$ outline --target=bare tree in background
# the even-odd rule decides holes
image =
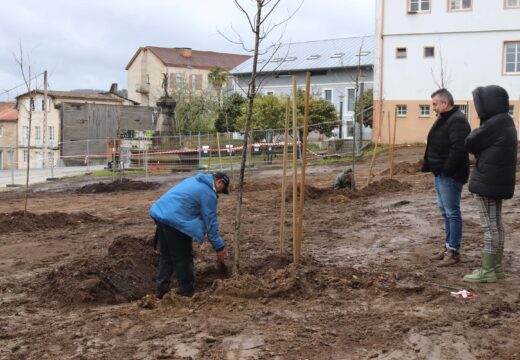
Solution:
[[[23,46],[20,40],[19,48],[19,52],[18,56],[14,54],[15,61],[18,65],[29,96],[29,104],[28,108],[29,116],[28,132],[27,147],[27,157],[26,180],[24,202],[24,218],[27,212],[28,197],[29,185],[30,163],[30,154],[31,136],[32,120],[33,108],[35,104],[34,96],[32,86],[32,71],[29,57],[27,54],[27,60],[24,59]]]
[[[283,19],[279,21],[273,19],[274,14],[278,11],[282,0],[233,0],[236,7],[248,21],[249,28],[254,35],[254,43],[253,48],[248,48],[242,37],[238,32],[234,30],[237,39],[233,40],[221,33],[226,39],[240,46],[245,50],[253,54],[252,69],[247,91],[248,107],[246,118],[244,133],[243,149],[241,161],[238,190],[234,234],[234,268],[236,274],[239,269],[239,252],[241,217],[241,211],[243,192],[244,177],[251,123],[254,100],[257,94],[257,85],[256,81],[257,75],[258,58],[262,45],[271,33],[276,29],[286,25],[287,23],[303,4],[302,0],[297,8]],[[279,46],[279,40],[278,45],[271,45],[270,48],[274,46]],[[280,36],[280,40],[283,35],[283,30]],[[264,53],[267,52],[264,48]]]
[[[448,71],[446,62],[442,54],[442,49],[443,48],[439,47],[439,70],[437,75],[433,67],[430,68],[432,78],[437,88],[447,88],[451,82],[451,75]]]

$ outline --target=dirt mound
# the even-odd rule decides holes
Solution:
[[[60,212],[51,212],[39,214],[28,212],[24,215],[23,211],[14,211],[16,212],[0,214],[0,233],[25,232],[38,231],[66,227],[70,226],[90,223],[103,222],[103,220],[86,212],[74,213],[72,214]]]
[[[366,196],[381,195],[387,193],[397,192],[407,190],[411,188],[410,184],[405,182],[401,182],[397,180],[393,179],[383,179],[378,181],[373,182],[366,187],[362,188],[362,189],[356,193],[361,196]]]
[[[124,179],[112,181],[108,183],[100,182],[86,185],[79,188],[74,191],[79,194],[100,193],[106,193],[124,191],[149,190],[158,188],[161,184],[154,182],[146,182],[134,180],[123,178]]]
[[[255,179],[252,183],[248,182],[244,182],[244,191],[250,192],[248,191],[258,191],[279,190],[281,187],[281,183],[271,182],[256,182],[256,180]],[[232,181],[231,185],[234,192],[238,190],[238,182],[237,180],[235,184]]]
[[[423,164],[423,160],[421,159],[415,163],[411,163],[407,161],[405,161],[394,164],[394,168],[393,172],[395,175],[400,174],[414,174],[420,172]],[[386,175],[390,174],[390,168],[388,168],[379,173],[382,175]]]
[[[318,199],[330,192],[333,190],[331,189],[318,188],[310,185],[305,185],[305,190],[304,188],[305,195],[305,199]],[[292,183],[288,183],[290,184],[287,184],[286,193],[286,199],[287,201],[292,200],[293,190]],[[300,196],[301,192],[301,188],[300,184],[298,184],[297,189],[298,197]]]
[[[112,304],[126,302],[139,299],[154,290],[154,278],[157,274],[158,258],[153,249],[152,239],[123,235],[118,237],[111,243],[105,256],[82,259],[56,269],[51,272],[40,281],[42,286],[39,292],[43,298],[56,300],[65,305],[86,303],[105,304]]]
[[[256,265],[244,268],[240,275],[224,279],[216,279],[211,287],[211,291],[216,294],[242,298],[291,298],[308,299],[323,296],[333,292],[335,297],[346,297],[357,296],[351,291],[364,289],[376,293],[390,293],[405,296],[415,293],[420,293],[425,289],[424,280],[419,276],[412,274],[398,274],[381,269],[373,268],[362,270],[349,267],[327,266],[310,257],[305,257],[297,264],[292,263],[289,257],[274,256],[259,260]]]
[[[371,196],[379,196],[384,194],[407,190],[411,188],[410,184],[393,179],[384,179],[373,182],[369,185],[357,191],[352,191],[348,189],[341,189],[335,191],[331,189],[318,189],[321,196],[319,197],[333,203],[346,203],[354,199]]]

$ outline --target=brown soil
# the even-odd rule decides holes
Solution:
[[[83,258],[66,265],[59,266],[36,281],[37,286],[34,291],[39,293],[43,300],[55,300],[65,305],[82,303],[103,304],[112,304],[137,300],[154,290],[154,279],[157,273],[158,258],[153,249],[153,239],[139,238],[123,235],[118,237],[110,244],[106,255]]]
[[[393,174],[395,175],[400,174],[414,174],[420,172],[423,164],[423,160],[422,159],[414,163],[406,162],[408,161],[401,162],[394,164]],[[386,175],[390,174],[390,168],[387,168],[381,172],[381,175]]]
[[[308,167],[302,252],[299,263],[292,262],[292,192],[288,190],[287,211],[283,216],[286,237],[280,255],[280,170],[257,171],[249,180],[243,197],[239,272],[233,272],[233,240],[236,193],[219,198],[219,223],[228,254],[225,267],[217,266],[211,245],[195,245],[196,293],[193,298],[179,297],[172,291],[159,301],[153,294],[159,256],[151,244],[155,226],[147,214],[151,205],[167,188],[84,195],[73,192],[34,192],[29,198],[30,215],[43,220],[28,225],[16,215],[23,207],[23,193],[10,192],[0,193],[0,232],[0,359],[15,359],[284,359],[518,359],[520,355],[520,252],[518,215],[519,195],[504,203],[503,216],[506,232],[504,263],[506,279],[493,284],[465,284],[460,278],[478,266],[483,243],[476,203],[465,187],[461,204],[464,222],[462,263],[443,269],[427,259],[442,246],[442,224],[430,173],[397,173],[392,180],[380,174],[388,165],[387,153],[376,157],[373,182],[365,188],[369,162],[356,164],[358,191],[331,191],[335,176],[344,169],[345,163]],[[396,163],[417,163],[425,148],[410,147],[397,150]],[[465,288],[477,294],[473,300],[455,299],[448,288]],[[156,181],[170,186],[180,179],[168,175],[156,175]],[[63,180],[55,186],[71,189],[78,185],[71,180]]]
[[[102,222],[102,220],[88,213],[84,212],[73,214],[58,212],[51,212],[38,214],[27,212],[24,217],[24,211],[17,211],[13,212],[0,214],[0,233],[23,232],[28,232],[75,226],[88,223]]]
[[[158,188],[160,185],[155,182],[146,182],[124,178],[120,180],[116,180],[107,183],[101,182],[86,185],[76,189],[76,193],[80,194],[99,193],[107,193],[125,191],[149,190]]]

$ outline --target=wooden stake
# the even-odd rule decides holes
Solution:
[[[284,135],[284,139],[283,158],[282,160],[283,164],[282,185],[281,192],[281,201],[280,224],[280,235],[279,239],[280,245],[280,254],[284,254],[285,242],[285,235],[286,201],[286,182],[287,160],[288,141],[289,127],[290,103],[290,98],[288,97],[286,101],[285,127]]]
[[[304,204],[305,192],[305,185],[306,163],[306,153],[308,130],[309,107],[310,91],[310,81],[311,73],[307,71],[306,76],[306,84],[305,103],[303,125],[303,130],[302,149],[301,151],[302,155],[300,189],[299,219],[298,222],[298,236],[296,250],[296,255],[297,261],[301,255],[302,241]]]
[[[220,166],[220,170],[223,171],[223,166],[221,154],[220,143],[220,138],[219,133],[218,131],[216,135],[217,137],[217,141],[218,153]]]
[[[296,77],[294,74],[292,78],[293,103],[292,104],[293,126],[292,137],[293,135],[293,176],[292,180],[293,190],[293,260],[294,262],[298,261],[297,256],[296,248],[298,223],[297,210],[298,203],[297,200],[297,171],[298,173],[297,158],[298,149],[297,146],[297,103],[297,90]]]
[[[394,172],[394,168],[395,150],[396,133],[397,117],[395,112],[394,117],[394,127],[393,132],[392,147],[391,158],[391,179],[393,176]]]
[[[367,187],[370,183],[372,175],[373,167],[377,150],[377,148],[381,140],[382,126],[383,126],[384,110],[379,118],[379,122],[378,135],[374,148],[369,171],[366,185]]]
[[[391,125],[390,112],[387,113],[388,123],[388,144],[389,148],[388,155],[389,167],[390,171],[392,171],[392,167],[391,150]]]

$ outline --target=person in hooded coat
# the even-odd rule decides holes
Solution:
[[[479,211],[481,225],[484,233],[484,244],[480,268],[465,276],[463,280],[469,282],[494,282],[504,277],[502,262],[504,247],[504,231],[501,214],[503,200],[512,198],[514,193],[517,155],[517,132],[513,120],[509,115],[509,95],[501,86],[492,85],[476,88],[472,93],[476,110],[480,119],[480,127],[472,131],[466,139],[465,146],[469,153],[474,154],[476,162],[471,174],[468,188],[470,192],[476,195]]]

